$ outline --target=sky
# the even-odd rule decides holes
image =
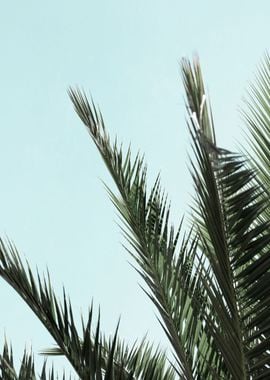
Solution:
[[[161,173],[162,182],[172,202],[174,224],[178,223],[184,213],[188,216],[192,190],[192,185],[188,169],[188,150],[190,141],[186,125],[186,116],[180,66],[182,57],[192,58],[194,52],[199,55],[208,92],[212,102],[218,145],[228,149],[237,149],[244,136],[245,127],[239,112],[250,81],[254,79],[256,68],[269,47],[269,1],[235,1],[117,0],[11,1],[1,3],[0,26],[1,69],[0,74],[0,170],[1,174],[0,219],[0,236],[10,238],[25,259],[42,273],[48,268],[56,293],[61,297],[63,285],[71,299],[79,323],[80,314],[85,315],[93,299],[96,312],[100,306],[103,331],[107,334],[113,333],[120,316],[120,336],[130,342],[148,333],[149,339],[165,347],[169,347],[157,320],[155,310],[138,285],[143,283],[130,265],[131,259],[122,246],[124,240],[120,232],[117,214],[109,200],[102,181],[115,189],[98,153],[73,109],[67,94],[68,86],[78,86],[90,94],[102,111],[109,134],[119,139],[126,147],[131,142],[132,152],[143,152],[149,169],[149,184],[153,183],[156,174]],[[42,348],[53,346],[52,338],[15,292],[1,279],[0,284],[1,313],[0,318],[0,344],[6,338],[12,342],[15,358],[21,358],[25,345],[36,353],[38,365],[44,360],[37,355]],[[55,366],[69,368],[58,357]]]

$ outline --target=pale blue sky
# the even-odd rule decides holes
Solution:
[[[0,229],[2,236],[8,235],[33,266],[37,265],[41,272],[48,265],[56,291],[60,294],[63,283],[78,313],[86,310],[93,297],[96,308],[100,305],[104,331],[112,332],[121,314],[120,335],[130,340],[141,337],[147,332],[156,342],[165,341],[154,315],[154,310],[137,285],[139,279],[127,262],[129,258],[121,246],[122,238],[115,222],[117,217],[100,180],[111,181],[98,154],[73,110],[66,91],[69,86],[78,85],[90,91],[102,110],[109,132],[128,144],[131,140],[134,152],[138,149],[145,153],[151,180],[159,170],[173,203],[175,221],[183,215],[192,189],[188,172],[186,168],[188,141],[179,63],[183,56],[191,57],[193,52],[198,52],[212,101],[219,144],[232,149],[236,141],[242,139],[241,122],[238,112],[248,81],[252,79],[256,66],[269,46],[269,0],[253,1],[179,1],[135,0],[19,1],[2,2],[0,14],[1,84],[0,168],[1,172]],[[0,293],[1,301],[0,338],[5,335],[13,341],[15,357],[20,357],[25,343],[32,344],[34,352],[51,345],[52,339],[14,292],[1,280]]]

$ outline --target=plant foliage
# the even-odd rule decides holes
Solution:
[[[175,228],[171,221],[169,201],[158,176],[152,187],[147,186],[147,169],[143,157],[138,154],[133,158],[130,148],[125,152],[117,140],[112,141],[106,129],[101,113],[82,91],[70,88],[69,94],[75,110],[88,131],[116,185],[116,192],[107,187],[109,196],[119,213],[121,224],[127,243],[126,249],[134,260],[134,266],[144,281],[144,291],[156,307],[160,324],[166,335],[173,354],[173,361],[169,360],[166,354],[144,339],[130,347],[118,337],[118,328],[113,336],[107,338],[101,331],[99,314],[97,324],[93,324],[93,306],[89,311],[88,316],[80,328],[74,320],[72,307],[64,289],[62,301],[55,295],[49,276],[34,275],[28,263],[23,263],[14,245],[7,241],[0,240],[0,276],[10,284],[34,312],[54,339],[56,346],[42,351],[44,355],[64,355],[73,367],[77,378],[84,380],[141,380],[145,379],[170,380],[180,379],[187,380],[257,380],[270,378],[270,248],[269,201],[270,181],[269,176],[270,150],[270,59],[267,54],[257,74],[256,83],[252,85],[244,115],[249,131],[248,139],[251,153],[249,159],[242,154],[228,151],[217,143],[211,107],[205,89],[198,59],[182,61],[182,74],[186,97],[186,105],[193,152],[190,167],[195,191],[194,200],[191,206],[191,225],[185,227],[182,219]],[[14,367],[12,349],[5,344],[0,360],[0,379],[14,380],[58,378],[52,369],[47,371],[45,363],[39,374],[35,371],[33,357],[25,352],[18,372]]]

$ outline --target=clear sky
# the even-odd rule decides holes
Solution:
[[[99,156],[72,107],[66,91],[69,86],[79,85],[91,93],[103,112],[108,130],[126,144],[132,142],[133,152],[140,150],[145,153],[151,181],[159,171],[172,200],[176,223],[187,209],[192,188],[187,167],[188,138],[179,64],[182,57],[191,57],[195,51],[199,54],[212,102],[219,145],[233,149],[243,137],[243,126],[238,111],[248,84],[265,51],[269,48],[269,0],[254,1],[250,0],[226,1],[136,0],[18,1],[10,0],[2,3],[0,13],[1,82],[0,103],[0,169],[1,173],[0,220],[0,234],[11,238],[33,267],[37,265],[41,272],[48,266],[55,289],[60,297],[62,284],[66,287],[78,316],[86,311],[93,298],[96,310],[100,304],[103,330],[108,333],[113,331],[121,314],[120,335],[132,341],[148,332],[150,339],[167,344],[156,320],[154,310],[138,286],[140,279],[128,263],[129,257],[120,244],[124,241],[116,224],[117,216],[105,192],[101,179],[111,185],[111,181]],[[0,343],[6,336],[13,342],[15,358],[21,356],[25,343],[36,352],[52,344],[52,339],[15,293],[1,280],[0,285],[1,312],[0,317]]]

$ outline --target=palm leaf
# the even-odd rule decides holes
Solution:
[[[192,163],[193,177],[197,196],[194,219],[197,224],[200,238],[200,246],[209,263],[209,270],[211,274],[202,278],[210,303],[211,318],[209,318],[209,311],[206,307],[204,319],[223,359],[228,379],[265,378],[269,375],[269,339],[264,331],[265,327],[267,335],[270,324],[270,319],[264,320],[265,324],[261,326],[262,320],[270,306],[268,297],[262,292],[269,288],[268,276],[270,268],[269,252],[270,242],[269,223],[262,219],[262,215],[269,203],[269,199],[263,195],[263,189],[254,178],[254,171],[248,168],[244,159],[224,149],[218,148],[214,138],[213,121],[209,105],[205,101],[205,93],[199,63],[196,59],[193,66],[187,61],[183,61],[183,73],[188,102],[188,110],[190,118],[190,128],[193,144],[196,163]],[[196,105],[192,99],[197,99]]]
[[[245,152],[249,158],[252,165],[256,172],[256,177],[259,181],[260,185],[269,196],[270,194],[270,176],[269,172],[270,162],[270,59],[269,54],[266,54],[259,68],[255,78],[255,83],[251,83],[249,87],[248,95],[245,99],[245,109],[242,110],[242,114],[245,122],[248,128],[248,135],[247,133],[249,150],[245,150]],[[266,207],[261,216],[266,220],[270,220],[270,207]]]
[[[58,354],[65,355],[73,367],[80,379],[85,380],[91,379],[96,380],[126,380],[147,379],[147,372],[151,370],[158,380],[174,380],[174,373],[173,369],[168,369],[164,354],[157,350],[153,353],[148,344],[134,345],[130,352],[125,348],[125,356],[118,339],[117,328],[112,339],[106,339],[102,335],[100,329],[100,318],[98,317],[97,326],[93,329],[93,306],[89,311],[87,320],[82,322],[82,335],[80,336],[74,320],[71,304],[67,299],[64,291],[62,304],[57,298],[52,287],[49,276],[42,281],[38,272],[36,281],[29,265],[25,268],[15,247],[10,243],[7,247],[1,239],[0,244],[0,276],[12,286],[38,317],[54,339],[57,345],[55,349],[44,350],[44,354]],[[29,368],[31,361],[25,359]]]
[[[43,364],[42,370],[40,375],[37,375],[34,364],[34,360],[33,356],[25,351],[21,362],[19,370],[17,371],[14,366],[13,359],[12,348],[5,342],[2,355],[0,355],[0,376],[1,380],[53,380],[60,379],[54,372],[53,368],[49,371],[46,370],[46,363]],[[61,376],[62,380],[67,380],[65,374]]]
[[[257,170],[257,175],[269,195],[270,191],[270,177],[269,173],[270,161],[270,58],[269,54],[265,54],[264,59],[259,68],[255,79],[255,83],[250,84],[248,96],[245,100],[245,104],[247,105],[247,109],[243,111],[244,118],[248,126],[249,132],[248,138],[250,151],[249,156],[254,165]]]
[[[159,311],[161,324],[173,348],[179,368],[179,375],[184,379],[192,379],[207,373],[216,378],[218,373],[222,379],[222,369],[218,369],[218,365],[212,367],[213,357],[218,364],[214,344],[205,332],[204,324],[200,320],[201,307],[207,302],[206,293],[201,291],[200,282],[197,278],[196,267],[197,238],[190,233],[180,241],[181,223],[176,232],[170,222],[170,207],[167,202],[167,198],[161,188],[159,177],[151,190],[147,193],[146,176],[146,167],[143,160],[139,155],[132,161],[130,148],[125,156],[121,147],[116,142],[112,144],[105,128],[102,116],[96,109],[93,103],[90,103],[84,94],[78,90],[70,90],[70,96],[76,111],[88,130],[115,182],[119,191],[119,196],[107,188],[110,198],[117,209],[124,225],[123,231],[133,250],[127,249],[138,264],[137,270],[145,281],[149,290],[145,290]],[[192,302],[192,298],[196,298],[197,302]],[[200,345],[201,350],[197,350]]]

